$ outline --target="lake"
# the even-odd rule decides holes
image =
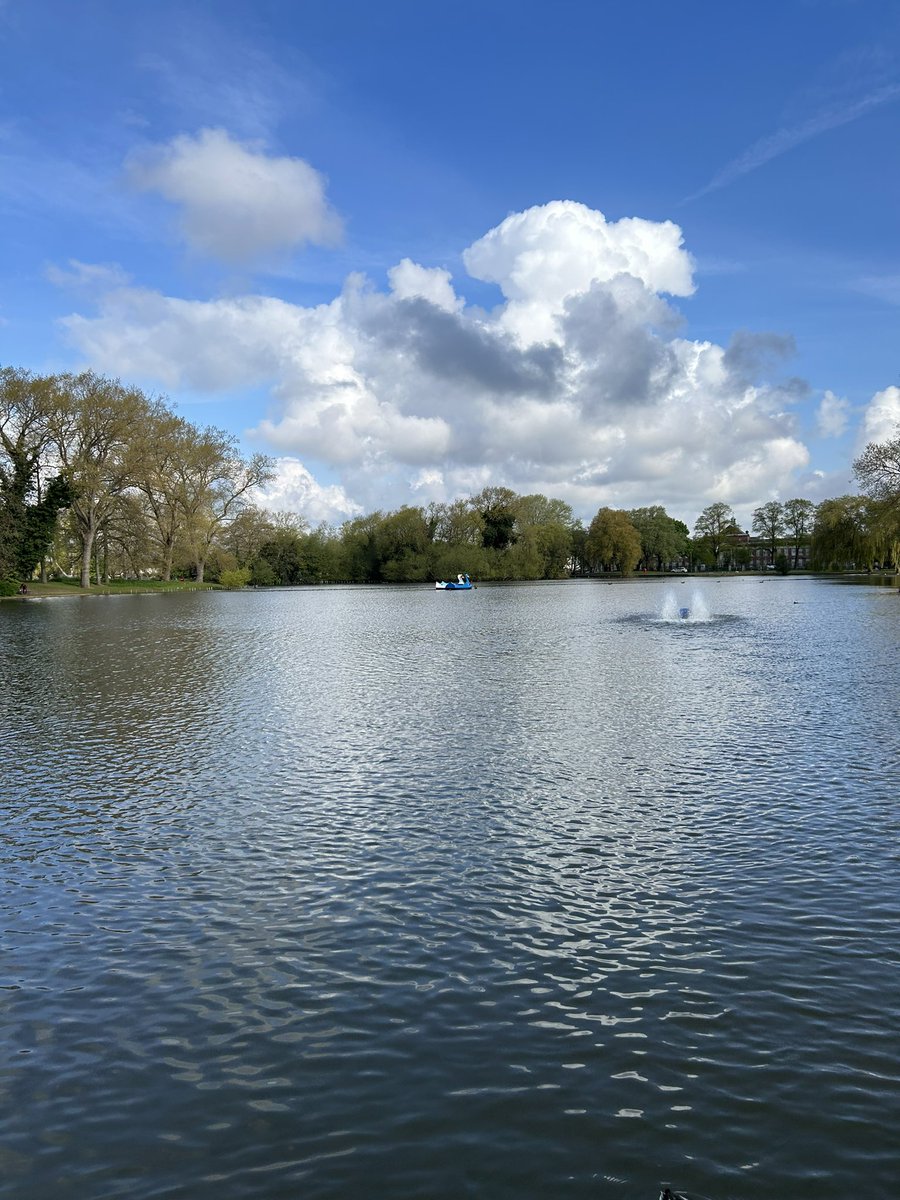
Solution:
[[[661,1182],[712,1200],[894,1198],[900,1161],[900,843],[898,836],[900,599],[895,590],[800,578],[680,579],[486,586],[467,593],[384,586],[62,599],[0,604],[2,867],[0,898],[0,1196],[41,1200],[248,1200],[657,1198]]]

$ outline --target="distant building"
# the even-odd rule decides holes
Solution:
[[[750,557],[748,569],[756,571],[765,570],[774,565],[774,558],[783,552],[791,569],[805,570],[809,568],[810,556],[810,544],[802,544],[797,547],[783,539],[778,541],[773,555],[767,540],[743,531],[738,541],[748,549]]]

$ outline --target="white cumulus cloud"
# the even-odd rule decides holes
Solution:
[[[820,433],[825,437],[839,437],[845,432],[848,423],[850,406],[848,401],[835,395],[832,391],[826,390],[820,402],[817,415],[817,423]]]
[[[555,201],[511,215],[467,249],[463,256],[467,271],[475,278],[498,284],[509,303],[503,316],[504,326],[526,341],[539,341],[554,337],[553,318],[560,313],[566,300],[587,290],[595,283],[608,284],[620,275],[629,275],[640,281],[649,293],[692,294],[692,259],[682,247],[681,229],[671,222],[653,222],[634,217],[608,223],[604,214],[574,201]]]
[[[331,302],[308,308],[263,295],[192,302],[133,287],[112,288],[94,315],[73,314],[65,321],[69,337],[95,368],[108,372],[202,391],[269,388],[270,405],[247,436],[278,454],[302,482],[309,463],[339,482],[316,510],[347,514],[349,503],[370,510],[470,494],[486,483],[504,484],[524,493],[538,491],[567,500],[586,518],[602,504],[625,508],[658,503],[690,524],[704,504],[723,499],[745,513],[769,495],[800,494],[798,480],[808,477],[809,451],[798,435],[794,410],[809,391],[796,381],[778,382],[779,363],[792,352],[789,337],[739,332],[727,347],[686,337],[670,297],[689,295],[693,289],[691,260],[676,224],[632,219],[613,222],[581,204],[560,201],[510,216],[462,254],[471,275],[498,283],[505,299],[491,312],[463,305],[448,271],[403,259],[388,272],[389,289],[380,291],[362,276],[351,276]],[[310,509],[314,492],[293,492]]]
[[[400,299],[421,298],[427,300],[439,308],[449,312],[459,311],[464,303],[454,292],[450,272],[440,268],[426,268],[405,257],[402,261],[387,272],[392,293]]]
[[[900,428],[900,387],[891,386],[875,394],[866,409],[860,431],[860,444],[864,445],[873,442],[884,442],[897,436]]]
[[[260,505],[272,511],[299,512],[313,525],[323,522],[331,523],[358,515],[362,512],[360,506],[351,499],[340,485],[320,485],[301,461],[292,457],[280,457],[275,460],[276,478],[266,488],[259,491],[257,498]]]
[[[196,136],[180,135],[165,145],[148,147],[132,155],[127,164],[128,179],[138,189],[156,192],[181,208],[181,229],[191,248],[229,263],[244,264],[298,247],[305,243],[334,244],[341,236],[341,222],[326,201],[324,177],[303,159],[270,155],[257,145],[234,140],[224,129],[202,129]]]

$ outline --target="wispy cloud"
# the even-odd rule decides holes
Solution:
[[[774,133],[756,141],[742,154],[720,169],[704,187],[685,198],[685,202],[697,199],[725,186],[800,145],[833,129],[849,124],[875,109],[900,97],[900,82],[894,81],[882,85],[851,102],[825,108],[803,121],[782,127]]]
[[[858,279],[855,284],[855,289],[860,292],[884,301],[890,304],[900,305],[900,275],[886,275],[882,276],[868,276]]]
[[[268,139],[287,115],[307,115],[316,105],[315,81],[320,73],[295,49],[280,48],[289,57],[290,69],[280,64],[266,48],[263,37],[235,36],[224,23],[188,7],[175,18],[172,36],[163,47],[155,41],[140,57],[137,65],[155,81],[155,99],[166,107],[181,127],[223,126],[239,137]]]

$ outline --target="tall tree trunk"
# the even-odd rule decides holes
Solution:
[[[164,557],[162,575],[162,582],[170,582],[172,573],[172,565],[174,550],[174,540],[167,538],[164,544]]]
[[[90,588],[91,584],[91,569],[93,554],[93,546],[95,533],[93,529],[83,531],[82,536],[82,550],[80,580],[80,586],[83,588]]]

